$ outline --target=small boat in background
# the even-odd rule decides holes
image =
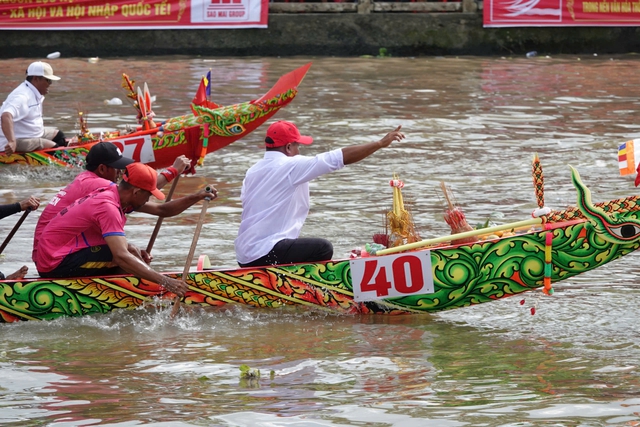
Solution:
[[[143,91],[139,86],[135,92],[133,82],[123,74],[123,86],[128,92],[128,97],[134,99],[134,106],[138,112],[139,126],[132,132],[127,133],[118,131],[95,135],[88,130],[85,118],[79,112],[80,134],[71,140],[68,147],[63,147],[9,155],[0,152],[0,165],[18,164],[34,166],[39,165],[82,166],[90,147],[99,142],[108,141],[117,145],[125,156],[147,164],[156,169],[167,167],[172,165],[176,157],[184,155],[191,159],[193,164],[201,164],[207,154],[220,149],[249,134],[293,100],[298,92],[298,87],[312,64],[309,63],[282,76],[270,90],[260,98],[245,102],[228,106],[221,106],[211,102],[201,95],[202,84],[190,108],[192,113],[170,119],[158,124],[153,121],[152,98],[146,85]]]

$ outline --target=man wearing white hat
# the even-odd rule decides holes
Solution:
[[[43,102],[53,80],[60,80],[60,77],[54,75],[52,68],[48,63],[38,61],[30,64],[26,72],[27,76],[25,81],[12,91],[0,108],[0,151],[4,151],[8,156],[16,152],[28,152],[48,148],[67,145],[64,134],[55,127],[45,127],[42,116],[43,110]]]

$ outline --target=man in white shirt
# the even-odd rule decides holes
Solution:
[[[266,151],[263,159],[259,161],[248,170],[242,185],[241,198],[243,209],[239,231],[235,244],[237,262],[242,267],[271,265],[330,260],[333,255],[333,246],[328,240],[320,238],[300,238],[299,234],[309,211],[309,181],[327,173],[340,169],[349,164],[357,162],[369,156],[381,148],[388,147],[392,142],[404,139],[399,126],[379,141],[337,149],[319,154],[313,157],[299,155],[299,146],[312,144],[312,137],[302,136],[294,124],[286,121],[278,121],[269,126],[265,142]]]
[[[38,61],[30,64],[27,70],[26,80],[10,93],[0,109],[0,151],[4,151],[8,156],[16,152],[26,152],[66,145],[64,133],[53,127],[45,127],[43,120],[43,102],[53,80],[60,80],[60,77],[54,75],[52,68],[48,63]]]

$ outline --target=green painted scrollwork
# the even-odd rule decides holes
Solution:
[[[162,126],[164,132],[172,132],[196,126],[201,126],[205,124],[209,124],[209,128],[213,135],[228,137],[229,136],[236,136],[245,132],[245,126],[259,118],[266,116],[279,109],[284,105],[292,100],[297,95],[297,89],[290,89],[285,92],[265,101],[255,102],[247,102],[219,108],[214,110],[203,106],[192,105],[192,107],[196,113],[192,115],[185,115],[167,120]]]
[[[102,313],[110,311],[109,305],[92,298],[70,290],[63,286],[47,281],[36,281],[23,284],[18,283],[13,287],[0,287],[0,308],[11,313],[18,313],[25,318],[50,319],[63,315],[70,316],[78,316],[90,313]]]

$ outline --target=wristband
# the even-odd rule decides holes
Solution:
[[[178,172],[176,168],[172,166],[161,172],[161,173],[166,179],[168,183],[169,183],[178,176]]]

